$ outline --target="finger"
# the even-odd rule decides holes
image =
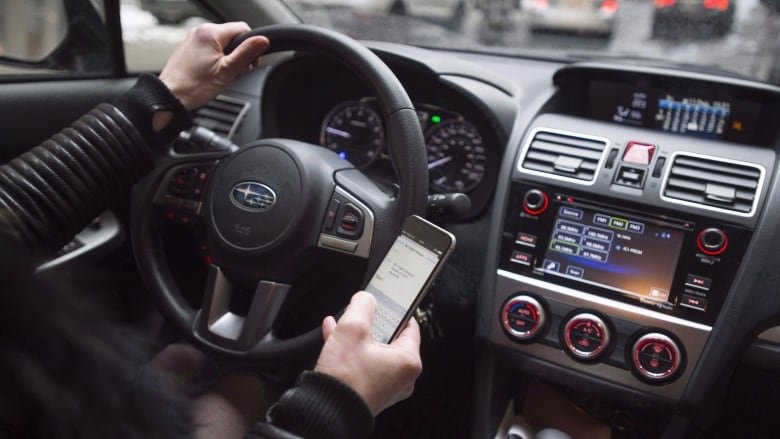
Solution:
[[[269,47],[270,43],[266,37],[262,36],[256,36],[243,41],[235,50],[225,57],[225,60],[229,65],[240,66],[242,72],[244,67],[248,66],[257,61],[258,57]]]
[[[323,337],[323,341],[327,341],[330,336],[335,328],[337,324],[335,318],[332,316],[327,316],[323,321],[322,327]]]
[[[229,23],[224,23],[217,26],[217,31],[215,36],[216,40],[223,49],[237,36],[252,30],[246,22],[227,22]]]
[[[402,331],[390,345],[409,351],[419,352],[421,340],[420,330],[419,326],[414,318],[411,318]]]

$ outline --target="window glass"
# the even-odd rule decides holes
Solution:
[[[102,1],[82,1],[80,6],[73,0],[2,0],[0,4],[0,75],[55,73],[67,72],[72,69],[84,71],[89,68],[102,69],[111,62],[96,62],[93,54],[107,54],[107,46],[101,48],[95,46],[76,48],[68,43],[75,34],[88,32],[100,36],[105,35],[104,18],[102,14]],[[71,26],[78,22],[82,27],[75,31],[69,29],[69,20]],[[106,41],[106,38],[97,38],[93,42]]]
[[[189,29],[205,21],[195,4],[187,0],[121,0],[121,17],[123,32],[125,59],[128,72],[134,73],[146,71],[160,71],[176,44],[184,38]]]

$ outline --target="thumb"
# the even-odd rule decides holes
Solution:
[[[323,320],[322,327],[323,339],[326,343],[336,326],[336,319],[332,316],[328,316]]]

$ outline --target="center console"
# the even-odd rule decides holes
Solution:
[[[543,376],[554,370],[631,392],[653,395],[672,403],[681,399],[715,324],[724,318],[724,306],[730,295],[739,294],[733,287],[755,230],[775,161],[770,139],[777,135],[776,124],[767,129],[766,118],[777,109],[758,102],[777,102],[760,98],[760,92],[740,85],[725,85],[640,73],[564,69],[555,76],[560,92],[534,119],[525,132],[513,159],[511,176],[503,194],[495,276],[490,311],[489,341],[515,366]]]

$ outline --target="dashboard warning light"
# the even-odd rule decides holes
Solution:
[[[732,124],[732,128],[736,131],[737,131],[741,132],[743,127],[741,121],[734,121]]]

